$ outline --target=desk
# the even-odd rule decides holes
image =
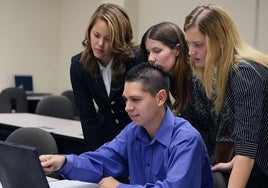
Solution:
[[[85,151],[85,147],[84,143],[83,134],[81,126],[80,121],[64,119],[60,118],[46,116],[28,113],[0,113],[0,140],[5,140],[8,135],[13,131],[18,128],[23,127],[37,127],[45,130],[51,133],[55,139],[58,145],[59,153],[63,154],[67,154],[72,153],[79,154]]]
[[[61,180],[46,178],[48,179],[49,187],[52,188],[98,188],[98,185],[94,183],[90,183],[78,181],[70,180]],[[1,184],[0,182],[0,188],[3,188]]]
[[[53,181],[49,182],[49,184],[50,188],[98,188],[98,184],[92,183],[83,182],[79,181],[69,180],[56,180],[58,181]]]

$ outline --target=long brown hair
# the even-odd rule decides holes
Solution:
[[[106,22],[108,26],[109,30],[109,38],[111,41],[112,50],[114,57],[114,62],[112,66],[112,80],[116,81],[120,85],[123,80],[122,76],[126,71],[127,64],[130,63],[130,59],[134,56],[133,50],[134,46],[132,42],[133,37],[133,33],[130,20],[125,10],[121,7],[115,4],[107,3],[99,6],[94,13],[89,21],[88,27],[85,34],[85,38],[82,43],[85,48],[83,52],[80,60],[83,65],[91,74],[91,76],[96,77],[101,76],[97,64],[97,60],[94,55],[90,43],[90,33],[92,28],[98,19],[100,19]]]
[[[175,49],[179,43],[179,48],[180,52],[179,56],[177,56],[173,71],[172,76],[175,82],[174,96],[175,101],[172,106],[174,113],[177,115],[183,110],[190,101],[190,88],[191,70],[190,66],[188,62],[189,57],[188,54],[188,46],[185,39],[183,31],[175,24],[171,22],[162,22],[157,24],[150,27],[145,33],[142,38],[140,47],[141,49],[141,54],[144,61],[148,61],[148,55],[145,43],[148,38],[155,40],[160,42],[171,49]]]

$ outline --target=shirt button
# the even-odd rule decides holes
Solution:
[[[119,120],[117,119],[115,120],[116,124],[119,124]]]
[[[147,163],[147,166],[150,167],[150,163]]]
[[[111,101],[111,105],[114,105],[115,103],[115,101]]]
[[[114,115],[114,112],[111,108],[111,111]]]

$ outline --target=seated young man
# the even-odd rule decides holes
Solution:
[[[132,120],[132,123],[128,124],[116,138],[105,144],[95,151],[82,153],[81,155],[44,155],[40,156],[41,164],[46,174],[56,171],[64,176],[65,178],[98,183],[100,187],[110,188],[115,187],[140,187],[193,188],[213,188],[213,183],[209,159],[205,145],[200,135],[189,122],[182,118],[174,116],[172,112],[167,105],[167,101],[169,89],[169,76],[160,68],[147,63],[143,63],[132,68],[126,75],[123,95],[126,101],[126,105],[125,109]],[[130,184],[125,184],[120,182],[114,178],[125,172],[129,172]]]

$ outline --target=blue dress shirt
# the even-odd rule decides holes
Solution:
[[[166,114],[158,131],[154,138],[150,139],[145,129],[141,126],[137,126],[133,122],[124,128],[119,135],[110,142],[106,143],[94,152],[87,152],[78,156],[74,155],[66,155],[66,163],[58,172],[70,179],[74,179],[91,182],[99,182],[104,177],[111,176],[115,177],[119,175],[123,172],[129,172],[130,181],[130,185],[120,183],[119,188],[128,187],[155,187],[178,188],[182,187],[201,188],[199,187],[209,188],[213,188],[213,183],[210,164],[207,150],[201,136],[198,132],[189,122],[182,118],[174,116],[170,109],[167,109]]]

